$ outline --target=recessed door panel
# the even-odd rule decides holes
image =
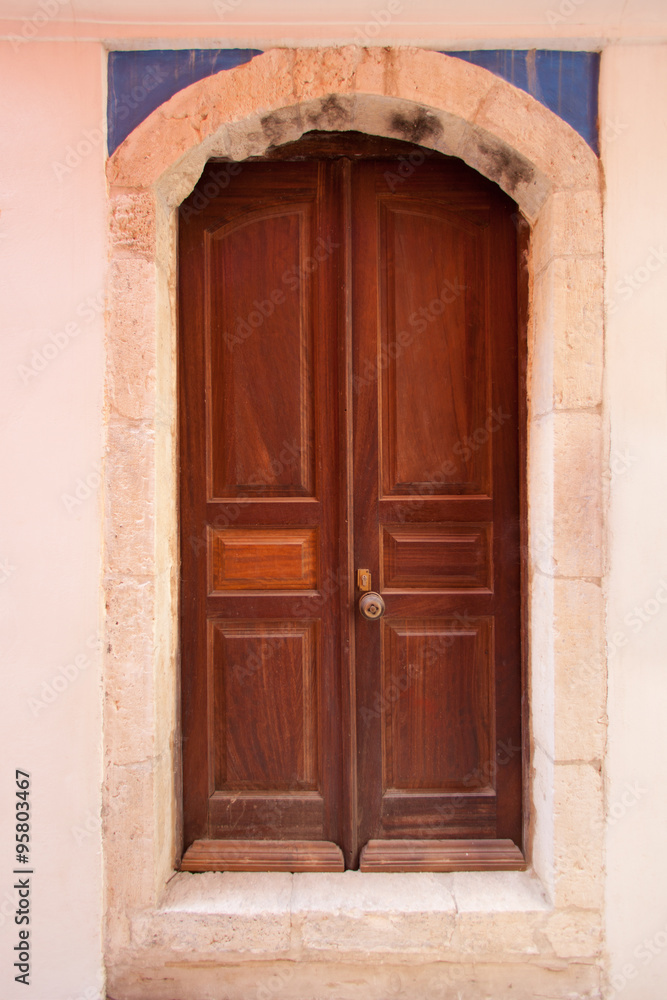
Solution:
[[[490,494],[491,436],[479,440],[486,416],[490,410],[485,282],[485,227],[444,208],[410,197],[408,190],[393,198],[381,194],[378,199],[380,233],[377,263],[381,306],[380,327],[382,343],[377,370],[383,373],[382,441],[383,485],[385,496],[427,489],[433,494]]]
[[[388,590],[436,590],[452,592],[462,590],[492,591],[492,524],[454,524],[430,524],[384,525],[382,533],[382,553],[383,585]]]
[[[211,622],[211,666],[213,673],[213,714],[216,790],[316,790],[318,786],[318,725],[317,627],[315,623],[257,621],[240,623]]]
[[[493,650],[492,621],[486,619],[470,620],[464,623],[454,619],[394,620],[386,623],[383,647],[383,685],[387,707],[385,718],[384,790],[424,790],[460,793],[492,785],[487,764],[493,753]]]
[[[272,591],[314,589],[317,584],[317,528],[253,528],[227,528],[211,530],[209,536],[209,593],[220,593],[239,590]]]
[[[313,283],[303,262],[312,254],[313,202],[248,212],[208,232],[205,245],[207,290],[210,306],[210,448],[211,497],[312,495],[314,487],[313,384]]]

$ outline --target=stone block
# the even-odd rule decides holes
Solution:
[[[395,874],[347,872],[339,874],[295,874],[292,909],[295,925],[299,930],[304,949],[320,951],[333,949],[347,953],[370,954],[398,949],[406,953],[436,953],[446,946],[454,932],[455,907],[450,888],[451,878],[435,874]]]
[[[602,208],[600,194],[596,186],[577,191],[555,191],[541,209],[534,228],[533,246],[534,273],[537,277],[552,259],[560,257],[595,257],[599,263],[603,248]]]
[[[152,191],[117,192],[112,190],[110,194],[110,217],[109,224],[111,252],[117,254],[125,252],[131,255],[153,259],[156,251],[156,212],[155,197]]]
[[[592,761],[603,759],[605,747],[606,719],[606,684],[604,654],[603,621],[604,606],[601,589],[598,584],[579,580],[556,580],[554,584],[555,652],[555,687],[556,697],[555,720],[555,757],[557,761],[574,760]]]
[[[559,412],[554,415],[554,553],[555,573],[559,576],[598,578],[602,576],[604,563],[602,547],[602,433],[601,418],[597,413],[574,412]]]
[[[570,909],[556,912],[547,922],[544,929],[545,935],[559,958],[596,958],[600,956],[602,948],[602,932],[599,916],[595,911]]]
[[[128,257],[112,259],[109,275],[109,296],[110,316],[107,340],[107,397],[111,409],[122,416],[134,419],[153,419],[155,414],[156,368],[156,330],[157,304],[155,267],[151,262]]]
[[[105,669],[105,723],[107,760],[114,764],[129,764],[150,757],[153,752],[155,712],[153,693],[154,650],[153,645],[154,623],[154,586],[148,582],[139,582],[133,579],[108,580],[106,590]]]
[[[537,394],[535,405],[539,412],[546,412],[552,408],[573,409],[597,407],[602,398],[603,348],[603,267],[599,259],[567,259],[555,258],[545,267],[535,283],[535,300],[536,322],[533,383]],[[553,376],[549,381],[549,367]]]
[[[555,813],[555,903],[561,907],[576,907],[589,910],[602,909],[604,884],[604,811],[602,777],[598,767],[587,764],[562,764],[555,767],[554,809]]]
[[[152,430],[144,424],[111,418],[108,428],[107,441],[106,480],[107,484],[105,537],[108,574],[115,575],[145,577],[153,573],[155,562],[154,513],[154,436]]]
[[[560,188],[580,188],[597,186],[599,176],[599,161],[584,139],[564,121],[527,93],[521,92],[504,80],[496,80],[475,117],[475,123],[496,136],[510,147],[519,151],[540,172]]]

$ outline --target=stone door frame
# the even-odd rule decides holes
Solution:
[[[362,961],[368,978],[358,996],[387,995],[379,965],[411,966],[418,960],[421,977],[446,954],[449,974],[465,977],[471,951],[496,983],[524,980],[527,989],[594,989],[600,975],[603,886],[605,706],[603,478],[607,441],[603,395],[603,274],[600,164],[583,139],[562,120],[514,86],[460,59],[420,49],[275,49],[180,91],[139,125],[109,159],[109,270],[107,332],[104,591],[106,600],[104,844],[107,904],[107,963],[111,996],[169,998],[178,983],[179,997],[201,997],[224,965],[228,995],[246,997],[263,974],[280,976],[284,961],[291,973],[269,996],[302,996],[314,967],[346,968]],[[176,480],[176,211],[212,156],[237,162],[313,129],[347,130],[404,139],[460,158],[507,191],[531,227],[529,270],[527,463],[530,747],[529,872],[448,875],[173,874],[180,841],[178,770],[178,534]],[[229,167],[222,162],[212,197],[225,187]]]

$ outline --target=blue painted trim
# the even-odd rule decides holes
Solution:
[[[248,62],[262,51],[251,49],[189,49],[176,50],[112,51],[108,58],[108,90],[107,105],[108,127],[108,149],[110,156],[129,133],[159,106],[180,90],[210,75]]]
[[[599,52],[537,50],[490,50],[486,51],[461,51],[445,53],[465,60],[488,70],[528,93],[558,115],[578,132],[599,156],[598,133],[598,91],[600,56]]]
[[[253,49],[190,49],[186,50],[155,50],[110,52],[108,62],[108,147],[110,155],[136,126],[176,92],[205,77],[248,62],[262,51]],[[597,128],[600,53],[541,50],[488,50],[444,53],[481,66],[530,94],[572,126],[598,154],[599,150]]]

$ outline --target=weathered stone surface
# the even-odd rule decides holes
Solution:
[[[553,900],[554,892],[554,764],[550,756],[536,740],[532,750],[531,792],[532,796],[531,808],[532,858],[533,868],[542,882],[549,899]]]
[[[601,418],[598,414],[581,412],[559,412],[554,415],[554,552],[555,572],[557,576],[600,578],[603,572],[602,531],[601,507],[602,503],[602,437]]]
[[[450,889],[451,877],[433,874],[363,874],[356,871],[337,874],[298,874],[294,876],[294,891],[292,899],[292,913],[304,948],[349,953],[403,952],[438,953],[450,940],[454,931],[455,904]]]
[[[110,316],[108,330],[107,396],[112,409],[123,417],[152,420],[155,414],[156,372],[156,324],[157,304],[155,267],[151,262],[123,256],[112,260],[109,271],[109,294]]]
[[[505,142],[510,148],[523,151],[534,167],[560,188],[593,187],[598,183],[599,161],[583,138],[564,122],[557,119],[558,125],[554,122],[555,116],[543,105],[523,91],[518,91],[504,80],[498,80],[482,104],[474,121]]]
[[[533,638],[530,655],[531,660],[529,697],[531,706],[533,738],[551,759],[554,754],[554,713],[555,709],[554,688],[554,624],[553,613],[554,609],[553,578],[541,572],[533,573],[530,591],[530,611],[533,628]]]
[[[550,908],[541,883],[535,876],[528,872],[458,872],[451,876],[453,884],[452,888],[456,904],[457,913],[506,913],[547,912]]]
[[[538,276],[550,260],[559,257],[600,257],[603,247],[601,196],[597,187],[593,186],[580,191],[555,191],[542,208],[535,226],[535,243],[534,272]]]
[[[103,825],[106,864],[116,874],[113,882],[107,885],[107,906],[110,912],[125,912],[155,905],[156,901],[153,855],[153,804],[154,798],[153,769],[150,761],[138,761],[125,766],[108,765],[106,771]]]
[[[602,934],[599,916],[595,911],[570,909],[557,912],[550,918],[545,927],[545,934],[557,955],[562,958],[587,957],[592,957],[599,954]]]
[[[106,552],[108,573],[142,577],[150,575],[154,568],[154,458],[155,444],[153,431],[143,423],[111,419],[108,426],[107,444],[106,479],[108,486],[106,497]]]
[[[381,134],[396,135],[432,146],[440,112],[466,123],[460,146],[463,159],[495,180],[534,218],[554,184],[564,187],[594,187],[598,182],[596,156],[570,127],[528,95],[465,61],[421,49],[365,49],[349,45],[343,48],[271,50],[241,66],[208,77],[176,94],[128,136],[109,161],[108,180],[119,187],[149,188],[168,169],[223,128],[247,120],[249,127],[248,139],[261,145],[257,116],[266,142],[286,141],[310,127],[353,128],[353,106],[343,98],[357,94],[415,102],[408,115],[395,110]],[[304,119],[300,109],[315,101]],[[237,146],[241,133],[235,129]]]
[[[530,568],[532,572],[538,571],[551,575],[554,569],[554,464],[555,432],[553,414],[548,414],[530,422],[528,429],[528,505]]]
[[[554,587],[556,683],[555,688],[555,760],[600,760],[604,756],[606,725],[606,686],[603,639],[603,599],[600,586],[586,581],[555,579]]]
[[[536,320],[540,335],[536,348],[533,379],[537,390],[535,405],[538,412],[546,412],[553,408],[573,409],[599,406],[602,396],[603,349],[603,270],[601,260],[595,259],[558,258],[551,261],[536,280],[535,293]],[[549,368],[552,377],[550,385]]]
[[[603,907],[604,823],[602,777],[598,766],[586,764],[556,765],[554,797],[555,819],[555,901],[558,906],[583,908],[590,910]],[[588,954],[584,952],[569,951],[558,954]]]
[[[538,997],[561,1000],[600,1000],[600,971],[594,964],[554,962],[548,967],[521,961],[486,963],[473,960],[463,963],[421,961],[413,965],[368,960],[362,964],[287,961],[266,963],[250,962],[227,967],[213,962],[194,971],[174,961],[167,967],[158,962],[146,963],[139,978],[131,965],[118,963],[109,971],[108,994],[128,1000],[206,1000],[223,996],[227,1000],[330,1000],[424,1000],[464,1000],[534,1000]]]
[[[149,582],[141,582],[130,579],[108,581],[106,591],[106,609],[105,710],[106,754],[109,762],[115,764],[129,764],[150,757],[154,747],[153,654],[154,586]]]
[[[143,256],[149,259],[155,256],[156,242],[155,196],[152,191],[120,192],[112,191],[110,195],[110,220],[109,224],[110,244],[112,253],[126,252],[134,256]]]
[[[158,912],[141,914],[133,922],[133,942],[136,947],[149,947],[173,956],[186,954],[210,959],[216,952],[279,954],[290,948],[290,912],[289,907],[292,879],[290,873],[228,873],[179,874],[170,882]]]

